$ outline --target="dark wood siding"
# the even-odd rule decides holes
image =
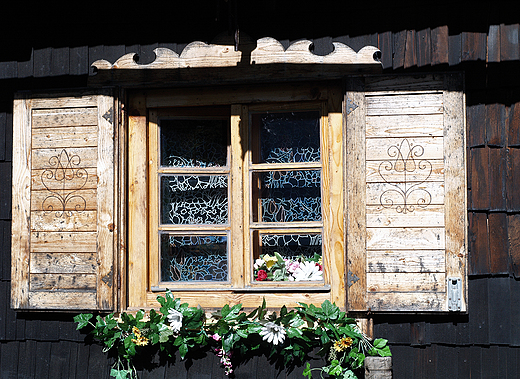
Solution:
[[[482,5],[442,1],[422,6],[409,2],[375,4],[322,1],[307,7],[298,2],[267,1],[238,11],[238,26],[254,39],[266,36],[277,38],[285,47],[298,38],[313,39],[316,54],[331,52],[333,40],[342,42],[357,50],[368,44],[381,48],[384,73],[418,73],[437,71],[464,71],[467,97],[468,198],[470,255],[469,259],[468,314],[427,316],[374,315],[374,335],[389,339],[392,346],[395,378],[517,378],[520,365],[520,198],[520,27],[511,3],[498,1]],[[16,313],[9,308],[10,284],[12,101],[14,90],[84,87],[93,73],[90,64],[97,59],[115,60],[125,53],[137,52],[142,63],[153,61],[153,48],[167,47],[179,53],[192,40],[210,41],[220,32],[233,31],[236,24],[229,16],[228,1],[211,1],[203,6],[177,2],[162,9],[121,10],[114,5],[105,5],[93,22],[89,11],[83,15],[58,13],[41,5],[27,10],[25,5],[14,13],[27,15],[22,25],[17,18],[1,24],[0,31],[7,38],[0,52],[0,233],[0,378],[108,378],[111,361],[102,351],[102,347],[84,340],[86,336],[76,331],[71,314]],[[189,366],[177,359],[174,365],[140,368],[141,378],[224,378],[216,357],[211,355]],[[262,358],[254,358],[237,369],[237,378],[274,378],[279,372]],[[302,369],[297,368],[292,373],[282,372],[277,378],[300,378]]]

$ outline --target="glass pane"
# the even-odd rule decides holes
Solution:
[[[320,161],[320,113],[317,111],[301,111],[297,112],[265,113],[256,113],[252,114],[253,135],[253,141],[259,141],[260,146],[253,149],[253,163],[285,163],[308,162],[316,162]]]
[[[161,224],[226,224],[228,220],[228,175],[165,175],[160,178],[161,196]]]
[[[175,120],[161,120],[160,125],[160,140],[161,150],[160,157],[162,166],[187,167],[219,167],[226,166],[227,158],[227,120],[215,120],[205,119],[201,120],[189,119],[177,119]]]
[[[163,282],[194,281],[228,281],[227,235],[200,235],[194,236],[161,234],[161,279]]]
[[[253,250],[254,260],[254,281],[319,281],[323,280],[322,254],[322,236],[318,233],[296,234],[265,234],[255,231],[254,234],[254,246]]]
[[[310,221],[321,221],[322,217],[321,212],[321,190],[320,170],[296,170],[292,171],[280,171],[258,172],[253,172],[253,222],[287,222]]]

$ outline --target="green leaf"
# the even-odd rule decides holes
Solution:
[[[188,345],[186,343],[182,343],[179,347],[179,352],[182,360],[183,360],[188,352]]]
[[[306,368],[304,370],[302,374],[303,376],[309,378],[307,379],[312,379],[312,374],[310,364],[308,361],[306,364]]]
[[[88,325],[90,320],[93,316],[92,314],[88,313],[84,314],[80,314],[74,317],[74,321],[77,323],[78,323],[76,330],[82,329],[83,328]]]
[[[330,303],[330,300],[326,300],[322,303],[322,307],[323,315],[327,318],[331,320],[334,320],[338,318],[340,311],[338,307],[334,304]]]
[[[112,368],[109,375],[117,379],[130,379],[131,377],[131,370],[123,369],[118,369]]]
[[[385,347],[388,341],[388,340],[381,338],[377,338],[379,339],[375,339],[373,343],[373,346],[378,349],[381,349]]]

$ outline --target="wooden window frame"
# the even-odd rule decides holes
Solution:
[[[345,279],[346,259],[344,245],[345,240],[343,218],[344,208],[343,179],[344,146],[343,142],[344,126],[342,111],[342,90],[341,81],[332,82],[246,86],[173,89],[169,90],[128,91],[128,141],[127,145],[128,181],[127,203],[128,217],[128,272],[126,281],[127,291],[126,311],[159,307],[156,297],[162,292],[157,287],[157,271],[150,262],[150,256],[157,248],[153,237],[157,232],[157,223],[152,216],[157,199],[152,188],[156,188],[157,164],[155,160],[156,142],[150,140],[151,132],[150,127],[162,109],[191,106],[208,107],[225,105],[230,107],[231,149],[245,148],[243,141],[247,141],[249,109],[274,108],[291,104],[312,104],[315,110],[317,105],[321,109],[322,183],[323,247],[324,279],[325,284],[308,282],[300,286],[288,286],[284,283],[270,282],[268,286],[263,283],[252,283],[246,278],[251,277],[251,271],[248,206],[249,196],[243,185],[249,180],[251,166],[236,164],[231,165],[231,194],[245,193],[244,201],[233,200],[230,216],[231,239],[230,268],[230,282],[225,289],[220,284],[186,285],[168,286],[176,296],[193,305],[200,305],[208,309],[217,308],[227,303],[233,304],[241,303],[247,308],[255,308],[265,299],[269,307],[296,306],[298,302],[321,304],[325,299],[334,302],[343,310],[346,306]],[[249,150],[246,145],[245,158],[242,162],[249,162]],[[230,154],[242,154],[239,150]],[[148,151],[143,154],[144,145]],[[297,222],[292,231],[298,228]]]

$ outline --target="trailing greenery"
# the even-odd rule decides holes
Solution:
[[[362,366],[366,355],[391,356],[387,340],[377,339],[372,342],[361,332],[354,319],[350,318],[335,305],[326,300],[320,307],[300,303],[296,309],[289,310],[284,306],[277,312],[268,312],[265,302],[251,313],[244,312],[241,303],[233,306],[225,305],[208,318],[203,308],[190,306],[167,292],[165,297],[157,296],[161,306],[160,311],[150,310],[147,315],[142,309],[134,315],[125,313],[116,319],[112,313],[105,317],[81,314],[74,317],[78,329],[90,328],[93,336],[103,344],[105,352],[111,351],[117,357],[110,374],[117,379],[137,378],[133,360],[151,355],[154,348],[173,359],[177,350],[182,359],[188,359],[191,353],[203,350],[210,350],[218,356],[226,374],[232,376],[235,366],[252,354],[263,354],[272,360],[278,360],[283,367],[293,367],[307,364],[302,376],[311,379],[314,371],[322,377],[345,379],[357,378],[355,372]],[[326,366],[311,368],[311,354],[318,349],[318,355],[325,358]]]

